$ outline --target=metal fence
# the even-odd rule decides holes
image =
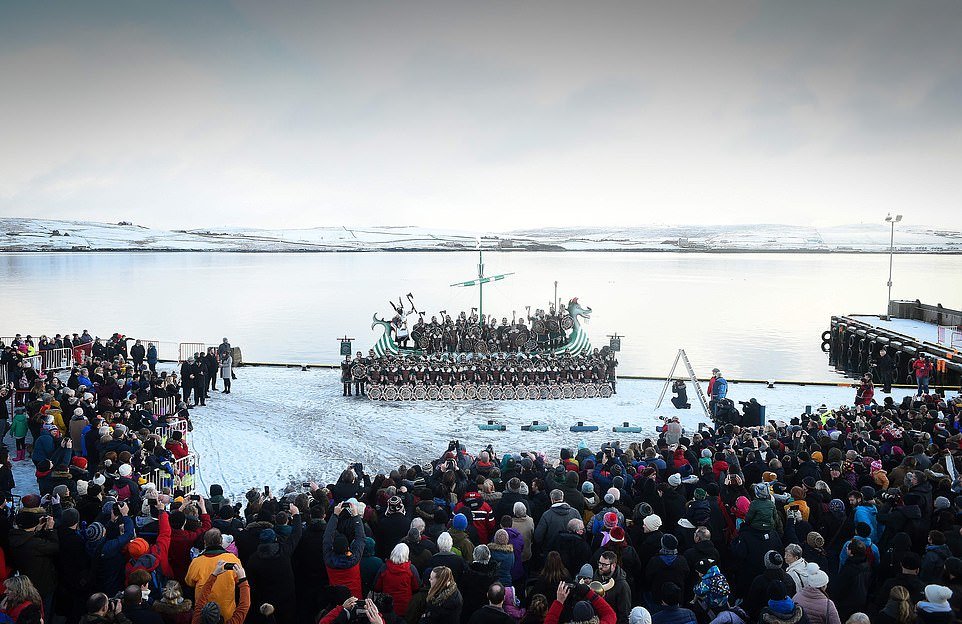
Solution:
[[[172,492],[176,489],[182,489],[187,496],[196,490],[197,455],[189,454],[187,456],[169,463],[170,470],[164,469],[157,469],[147,474],[146,479],[156,487],[159,492]]]
[[[184,437],[185,440],[188,432],[188,422],[184,419],[173,422],[169,422],[166,426],[158,427],[155,431],[165,443],[174,431],[180,431]]]
[[[156,416],[168,416],[176,413],[177,407],[176,397],[165,397],[163,398],[157,398],[153,399],[152,413]]]
[[[71,349],[66,348],[42,350],[40,354],[44,371],[51,370],[62,370],[71,368],[72,364],[72,360]]]
[[[178,362],[183,362],[192,359],[195,353],[205,354],[207,348],[205,343],[188,342],[179,343],[179,349]]]

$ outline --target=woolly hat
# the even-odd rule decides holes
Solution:
[[[87,458],[80,456],[74,456],[71,460],[71,465],[78,467],[82,470],[86,470],[88,463]]]
[[[29,494],[22,497],[21,504],[23,509],[34,509],[40,507],[41,500],[39,496],[35,494]]]
[[[200,618],[201,624],[219,624],[222,620],[220,607],[219,607],[218,603],[211,601],[202,607],[200,614]]]
[[[605,498],[607,499],[607,496],[610,495],[613,497],[614,501],[620,500],[620,490],[615,487],[612,487],[607,490]]]
[[[773,472],[769,471],[765,471],[762,475],[763,481],[766,483],[773,482],[777,480],[777,474]]]
[[[860,492],[864,501],[871,501],[875,499],[876,493],[875,488],[867,485],[860,488]]]
[[[612,505],[615,503],[616,499],[614,495],[609,492],[604,495],[604,502],[608,505]]]
[[[576,603],[573,609],[572,616],[573,614],[573,620],[577,622],[587,622],[594,618],[595,613],[593,608],[589,602],[583,600]]]
[[[707,493],[704,489],[700,488],[696,488],[694,492],[694,499],[700,501],[707,499]]]
[[[581,490],[583,494],[590,494],[594,493],[594,485],[591,481],[586,481],[581,485]]]
[[[127,544],[128,555],[133,559],[138,558],[146,554],[149,550],[149,544],[142,538],[136,538]]]
[[[818,463],[822,463],[823,461],[823,454],[819,451],[814,451],[811,455],[811,459],[816,462]]]
[[[662,525],[662,519],[656,514],[653,514],[646,516],[642,522],[645,530],[649,532],[653,532],[659,529]]]
[[[508,533],[505,529],[498,529],[495,533],[494,538],[494,542],[499,545],[508,545],[510,540]]]
[[[132,467],[128,464],[123,464],[118,468],[118,473],[123,477],[130,477],[132,473]]]
[[[76,483],[76,487],[78,496],[84,496],[87,494],[89,481],[79,480]]]
[[[805,494],[803,488],[799,486],[793,486],[790,491],[791,497],[796,501],[805,499]]]
[[[632,609],[629,615],[629,624],[651,624],[652,622],[651,616],[648,610],[639,606]]]
[[[907,570],[919,570],[921,566],[921,558],[917,553],[911,552],[907,552],[902,557],[899,563],[901,567]]]
[[[452,528],[457,530],[464,531],[467,529],[468,523],[466,516],[462,513],[458,513],[453,517],[452,522]]]
[[[827,574],[819,568],[818,564],[814,563],[808,563],[805,568],[803,582],[805,585],[816,588],[823,588],[827,586],[829,582],[829,578]]]
[[[673,473],[675,474],[670,475],[667,482],[672,487],[679,487],[682,481],[681,476],[677,473]]]
[[[678,540],[673,534],[667,533],[662,536],[661,541],[661,549],[665,551],[677,551],[678,545]]]
[[[270,528],[266,528],[261,530],[258,536],[260,543],[272,543],[276,542],[276,532]],[[335,536],[335,545],[337,540]]]
[[[944,509],[948,509],[951,507],[951,503],[947,497],[940,496],[935,499],[934,504],[934,510],[939,511]]]
[[[104,526],[98,522],[93,522],[85,529],[85,535],[88,542],[97,542],[104,538],[106,532]]]
[[[764,499],[769,498],[770,494],[770,489],[767,483],[760,483],[754,485],[753,490],[755,498]]]
[[[387,513],[392,514],[404,514],[405,512],[404,506],[402,500],[399,496],[393,496],[388,500],[387,507]]]
[[[767,569],[777,569],[782,567],[783,563],[783,558],[776,550],[768,550],[764,556],[764,564]]]
[[[818,532],[813,531],[808,534],[806,540],[807,544],[811,547],[816,549],[820,549],[824,547],[825,543],[824,537]]]
[[[76,407],[73,413],[74,416],[82,416],[84,415],[84,411],[82,408],[78,407],[77,409]]]
[[[837,514],[843,514],[845,511],[845,503],[840,499],[832,499],[829,503],[829,509],[832,513]]]
[[[79,523],[80,519],[79,512],[73,507],[63,510],[60,521],[60,525],[64,527],[71,527]]]
[[[934,584],[930,584],[925,587],[924,592],[927,601],[933,604],[946,607],[949,606],[948,602],[952,595],[952,590],[945,586]]]
[[[604,525],[607,527],[613,527],[618,524],[618,514],[614,512],[608,512],[604,514],[603,519]]]
[[[625,541],[625,534],[624,529],[619,526],[615,526],[610,530],[609,535],[609,541],[619,543]]]
[[[593,577],[594,572],[592,567],[589,563],[585,563],[580,569],[576,577],[576,581],[581,578],[585,578],[589,579]]]

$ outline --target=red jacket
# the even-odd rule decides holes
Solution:
[[[354,565],[348,568],[338,569],[330,566],[326,566],[329,586],[341,585],[346,587],[351,591],[351,595],[359,600],[363,600],[363,592],[359,565]]]
[[[193,531],[188,531],[184,529],[172,529],[171,534],[168,556],[169,565],[175,579],[183,584],[190,562],[190,550],[199,537],[212,527],[210,516],[206,514],[200,514],[201,526]]]
[[[399,616],[405,616],[411,597],[420,588],[419,579],[415,567],[408,562],[397,564],[389,560],[382,567],[375,578],[374,591],[387,593],[392,596],[393,600],[394,613]]]
[[[179,441],[169,439],[165,446],[171,452],[175,459],[181,459],[189,454],[189,447],[183,440]]]
[[[171,530],[168,513],[162,511],[158,518],[158,535],[155,542],[150,548],[147,554],[127,562],[125,572],[125,578],[129,577],[132,572],[137,569],[144,569],[150,572],[159,567],[163,575],[169,579],[175,577],[170,565],[169,554],[171,542]]]
[[[616,624],[617,620],[617,616],[611,606],[606,602],[604,598],[596,594],[589,589],[585,599],[590,603],[599,619],[601,624]],[[558,624],[564,605],[556,599],[552,603],[547,612],[544,619],[544,624]]]
[[[920,358],[913,363],[913,370],[916,378],[922,378],[931,376],[932,368],[931,363]]]
[[[474,491],[465,493],[464,500],[455,507],[454,514],[462,513],[466,516],[470,518],[479,535],[479,542],[485,544],[490,542],[496,529],[496,525],[493,511],[489,504],[482,499],[479,492]]]

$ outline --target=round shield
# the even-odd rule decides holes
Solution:
[[[553,385],[549,387],[550,393],[550,399],[560,399],[562,396],[562,390],[561,386],[557,385]]]
[[[571,316],[566,315],[561,318],[561,326],[564,330],[568,330],[572,329],[573,325],[573,321]]]
[[[527,400],[529,397],[529,392],[527,387],[523,386],[519,386],[515,388],[515,398],[519,400]]]
[[[603,398],[608,398],[612,396],[612,388],[609,383],[605,383],[600,385],[599,391],[599,395]]]
[[[586,396],[589,398],[595,398],[598,394],[598,390],[597,385],[592,383],[593,384],[587,384],[585,389],[586,391]]]
[[[518,348],[524,345],[527,339],[527,336],[520,332],[514,333],[511,339],[511,343],[514,347]]]
[[[561,392],[562,390],[562,398],[569,399],[573,398],[574,394],[574,390],[572,384],[567,383],[562,385]]]
[[[524,345],[524,350],[528,352],[532,352],[536,350],[537,346],[537,341],[533,339],[529,339]]]
[[[383,392],[383,398],[388,401],[395,401],[398,397],[398,388],[394,386],[387,386]]]
[[[438,400],[440,395],[440,390],[438,386],[432,385],[427,388],[427,396],[429,400]]]
[[[545,400],[550,398],[550,387],[544,384],[538,385],[538,399]]]
[[[414,398],[417,400],[425,400],[428,395],[428,390],[425,386],[421,385],[417,385],[414,390]]]
[[[352,377],[355,379],[361,379],[365,377],[367,373],[367,370],[364,364],[357,362],[352,365],[351,370]]]
[[[488,347],[486,343],[482,340],[477,340],[474,346],[475,352],[480,354],[484,354],[488,352]]]
[[[456,384],[453,388],[453,399],[458,400],[463,400],[465,397],[465,387],[461,384]]]
[[[491,397],[490,391],[490,387],[486,385],[480,385],[477,389],[477,398],[480,400],[487,400]]]
[[[547,321],[546,325],[550,333],[556,333],[560,331],[560,326],[559,322],[556,318],[552,318]]]
[[[465,337],[461,342],[461,352],[472,352],[475,340],[471,338]]]
[[[503,395],[502,387],[499,385],[495,385],[490,388],[490,398],[493,400],[501,400]]]
[[[441,387],[440,394],[442,400],[448,400],[452,399],[453,395],[453,388],[449,385],[445,385]]]
[[[403,386],[400,388],[399,395],[400,399],[406,401],[412,400],[414,393],[412,386]]]
[[[478,398],[478,388],[473,384],[466,384],[464,390],[464,394],[466,399],[470,400],[474,400]]]
[[[574,398],[585,398],[586,394],[586,389],[585,384],[579,383],[574,385]]]
[[[527,341],[532,338],[531,333],[527,328],[523,326],[519,328],[519,335],[520,333],[523,337],[524,335],[524,341],[527,342]]]
[[[422,349],[428,349],[431,341],[430,337],[426,335],[423,335],[418,338],[417,343]]]
[[[514,399],[516,394],[514,387],[509,385],[502,388],[502,396],[503,400],[510,400]]]
[[[382,399],[382,390],[380,385],[372,384],[374,385],[368,385],[366,389],[366,393],[369,399],[375,401]]]
[[[536,334],[545,334],[545,325],[541,319],[536,318],[531,321],[531,331]]]

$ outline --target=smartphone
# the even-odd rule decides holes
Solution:
[[[231,562],[226,562],[224,566],[224,570],[231,570],[235,569],[235,563]]]
[[[269,498],[270,496],[270,487],[267,485],[265,485],[264,488],[264,494],[266,498]]]
[[[190,499],[195,501],[199,501],[201,499],[200,495],[195,494],[191,494],[193,495],[190,495]]]

